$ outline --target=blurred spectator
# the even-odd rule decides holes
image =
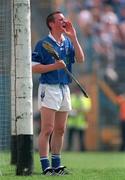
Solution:
[[[117,97],[117,101],[119,105],[119,117],[120,121],[121,135],[121,142],[120,151],[125,151],[125,93]]]
[[[115,13],[119,16],[120,12],[120,9],[125,5],[125,1],[123,0],[103,0],[105,4],[108,4],[112,6],[113,8]]]
[[[84,3],[85,8],[90,9],[94,7],[100,8],[102,5],[102,0],[85,0]]]
[[[79,72],[90,74],[93,72],[94,56],[94,45],[93,47],[94,42],[94,38],[92,29],[93,27],[93,18],[91,13],[87,10],[82,10],[78,15],[78,24],[80,28],[79,39],[81,45],[84,50],[85,54],[85,57],[86,61],[85,59],[84,65],[85,66],[81,67],[81,71]]]
[[[107,11],[107,13],[102,16],[103,29],[101,33],[101,37],[103,45],[106,62],[105,71],[104,75],[113,80],[114,81],[116,81],[118,77],[117,78],[117,73],[116,73],[114,68],[115,66],[115,59],[114,44],[113,45],[114,41],[114,37],[116,36],[116,31],[117,33],[116,27],[118,23],[118,18],[115,14],[115,13],[111,11]]]
[[[85,145],[85,132],[88,125],[86,114],[91,108],[91,101],[89,97],[89,99],[84,97],[80,94],[76,94],[72,93],[71,96],[72,110],[69,115],[68,122],[68,140],[67,149],[68,151],[73,150],[73,146],[75,141],[76,134],[78,136],[79,148],[77,148],[81,151],[85,151],[86,150]]]
[[[115,89],[116,89],[116,93],[120,94],[123,93],[124,93],[125,85],[125,23],[124,23],[117,25],[117,35],[114,41],[115,57],[115,70],[118,76],[118,80],[116,85],[117,85]]]
[[[119,17],[120,22],[125,22],[125,4],[122,8],[121,6]]]

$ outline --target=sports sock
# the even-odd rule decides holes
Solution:
[[[50,165],[48,157],[40,157],[41,166],[43,171],[45,171],[48,167],[49,169]]]
[[[61,158],[60,154],[52,154],[51,158],[52,162],[52,168],[57,169],[55,168],[60,167],[61,163]]]

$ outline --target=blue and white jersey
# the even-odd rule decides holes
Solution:
[[[64,61],[69,71],[72,72],[72,65],[75,61],[75,55],[74,48],[71,42],[68,37],[64,37],[64,39],[61,44],[58,44],[54,39],[52,36],[53,35],[48,35],[48,36],[44,38],[45,39],[39,41],[36,45],[34,50],[32,54],[32,63],[33,65],[37,64],[41,64],[46,65],[55,63],[55,59],[48,53],[46,49],[42,46],[43,42],[48,42],[52,45],[59,55],[60,59]],[[45,73],[42,73],[39,80],[40,80],[40,83],[45,84],[67,84],[71,83],[71,79],[63,69],[58,69],[60,70],[56,70]]]

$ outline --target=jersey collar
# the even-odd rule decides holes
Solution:
[[[63,42],[65,39],[64,35],[62,33],[62,38],[61,36],[62,40],[62,43],[60,44],[58,43],[51,33],[50,32],[48,36],[55,42],[56,42],[56,44],[60,46]]]

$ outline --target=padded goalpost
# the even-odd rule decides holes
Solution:
[[[12,39],[11,48],[12,52],[11,73],[11,105],[12,111],[11,116],[12,114],[11,133],[12,133],[11,140],[11,162],[12,164],[16,163],[16,175],[28,175],[32,174],[33,168],[33,133],[32,100],[32,82],[31,59],[31,26],[30,22],[31,18],[30,13],[30,0],[13,0],[12,3],[13,3],[12,10]]]
[[[31,42],[30,11],[30,0],[10,0],[12,1],[4,0],[0,0],[0,48],[0,175],[4,175],[9,170],[5,168],[9,166],[11,171],[12,169],[11,163],[12,164],[16,165],[16,175],[28,175],[32,174],[33,170],[33,133],[32,100],[32,82],[31,59]]]

